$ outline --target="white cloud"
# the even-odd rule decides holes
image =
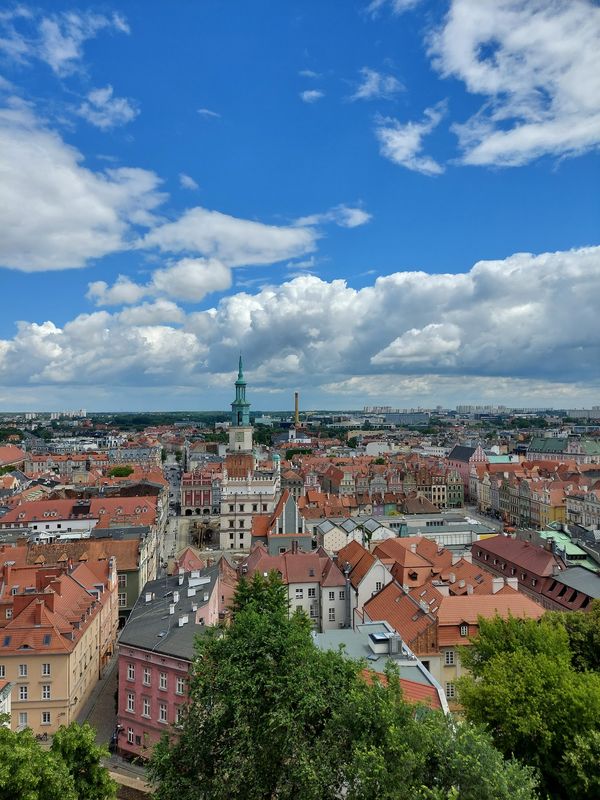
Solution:
[[[317,233],[310,227],[276,226],[238,218],[218,212],[196,207],[185,212],[178,220],[157,226],[146,235],[140,246],[158,248],[162,251],[177,252],[189,252],[218,259],[229,266],[270,264],[312,252],[316,247]]]
[[[377,16],[378,14],[383,8],[388,7],[393,14],[397,15],[413,9],[422,1],[420,0],[371,0],[367,7],[367,13],[369,13],[373,16]]]
[[[94,301],[98,305],[112,305],[131,304],[139,302],[147,293],[145,287],[138,285],[129,278],[120,274],[111,288],[105,281],[94,281],[88,285],[87,298]]]
[[[204,117],[213,118],[220,118],[221,114],[207,108],[200,108],[196,110],[198,114]]]
[[[221,262],[216,259],[185,258],[165,268],[158,270],[153,273],[151,284],[152,291],[190,302],[198,302],[208,294],[217,291],[225,291],[231,287],[231,270]]]
[[[197,190],[199,187],[197,182],[190,176],[185,173],[180,173],[179,176],[180,187],[191,190]]]
[[[39,12],[20,6],[0,15],[0,27],[3,31],[3,35],[0,39],[0,49],[7,57],[20,64],[26,64],[35,59],[40,60],[48,64],[55,74],[62,77],[70,74],[78,68],[83,57],[83,49],[85,42],[96,37],[101,30],[114,31],[129,34],[129,28],[124,17],[115,12],[110,16],[88,12],[61,12],[44,16]]]
[[[158,190],[160,181],[154,173],[143,169],[117,168],[95,172],[83,166],[81,154],[42,124],[25,104],[15,101],[0,110],[0,171],[3,177],[0,183],[0,265],[30,271],[82,267],[90,260],[128,247],[132,224],[152,225],[154,210],[164,199]]]
[[[358,207],[350,207],[342,204],[320,214],[314,214],[299,218],[295,223],[300,226],[315,225],[332,222],[344,228],[354,228],[366,224],[372,219],[372,215]]]
[[[87,96],[87,101],[81,104],[77,113],[93,125],[104,130],[129,123],[138,116],[139,110],[134,103],[126,98],[113,96],[113,88],[110,84],[105,87],[92,90]]]
[[[137,284],[121,274],[111,287],[104,281],[96,281],[89,284],[86,296],[98,306],[125,305],[138,303],[143,297],[170,297],[189,302],[198,302],[211,292],[228,290],[231,285],[231,270],[216,259],[184,258],[163,268],[155,270],[147,284]]]
[[[358,403],[363,395],[434,405],[451,400],[491,398],[520,405],[567,405],[593,401],[600,388],[600,350],[596,310],[600,304],[600,246],[536,255],[521,252],[503,260],[478,262],[468,272],[456,274],[396,272],[358,290],[339,280],[329,282],[308,274],[277,286],[266,286],[254,294],[241,292],[223,297],[214,308],[185,315],[167,296],[113,314],[103,311],[81,315],[61,327],[51,322],[21,322],[14,338],[0,342],[0,384],[16,386],[59,384],[154,386],[161,380],[194,388],[227,380],[241,347],[244,354],[253,391],[298,388],[306,392],[344,393]],[[189,285],[183,274],[181,287]]]
[[[324,96],[324,92],[320,90],[305,90],[299,93],[302,101],[308,104],[313,104]]]
[[[304,70],[300,70],[298,74],[303,77],[315,79],[321,78],[320,74],[312,70],[308,69],[302,69]]]
[[[375,132],[380,145],[380,154],[397,164],[426,175],[438,175],[444,171],[444,167],[429,156],[422,154],[423,146],[422,140],[436,128],[445,113],[447,105],[443,102],[425,110],[423,121],[402,123],[395,119],[387,117],[379,117],[376,127]]]
[[[452,363],[461,346],[460,328],[451,323],[431,323],[422,328],[411,328],[393,341],[382,350],[371,357],[371,363],[381,365],[411,363],[431,363],[438,366]]]
[[[453,0],[443,24],[430,38],[429,49],[434,65],[443,76],[461,79],[470,93],[485,96],[481,109],[463,124],[453,126],[463,150],[463,163],[483,165],[520,165],[542,155],[575,155],[600,145],[600,6],[587,0]]]
[[[360,71],[362,76],[361,81],[356,90],[349,99],[353,101],[360,100],[368,100],[378,98],[383,98],[388,99],[404,89],[402,83],[394,76],[381,73],[367,67],[363,67]]]

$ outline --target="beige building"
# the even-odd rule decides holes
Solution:
[[[19,566],[7,559],[1,569],[0,622],[0,679],[13,683],[11,727],[16,730],[29,727],[36,733],[54,733],[60,725],[69,723],[75,719],[100,677],[114,649],[118,622],[117,576],[115,558],[105,558],[91,562],[81,562],[74,566],[69,562],[64,568],[46,568],[42,562],[34,566]]]

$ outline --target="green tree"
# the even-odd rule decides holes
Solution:
[[[94,741],[95,733],[89,725],[61,727],[54,737],[50,750],[43,748],[36,740],[30,728],[15,733],[1,724],[9,718],[0,718],[0,800],[113,800],[116,796],[116,785],[110,778],[107,771],[100,763],[100,759],[108,754],[104,748],[97,747]]]
[[[596,599],[591,604],[589,610],[582,612],[548,612],[544,617],[550,622],[565,629],[568,639],[573,667],[579,671],[591,670],[600,671],[600,600]]]
[[[592,800],[597,785],[584,780],[584,776],[594,775],[597,769],[594,764],[596,742],[590,738],[600,727],[600,674],[592,671],[578,673],[574,668],[566,628],[547,616],[538,623],[532,620],[480,620],[479,634],[465,650],[463,662],[472,674],[459,680],[459,697],[469,721],[487,726],[498,749],[507,757],[516,756],[539,772],[542,788],[553,798],[576,798],[580,800]]]
[[[0,727],[0,800],[78,800],[74,785],[74,781],[64,761],[55,755],[41,748],[30,729],[14,732],[6,727]]]
[[[68,726],[61,726],[53,737],[51,752],[64,762],[73,778],[76,796],[79,800],[111,800],[116,797],[116,785],[101,762],[105,758],[109,756],[108,749],[95,744],[95,731],[89,724],[85,723],[81,726],[75,723]]]
[[[127,477],[133,473],[135,469],[130,465],[119,465],[121,466],[116,466],[110,469],[108,473],[108,477]]]
[[[399,676],[392,666],[383,680],[364,680],[365,664],[348,659],[340,652],[321,652],[312,643],[309,620],[302,612],[289,616],[287,590],[275,573],[240,581],[233,603],[233,622],[229,627],[210,630],[198,642],[190,689],[191,699],[180,730],[164,736],[152,753],[148,771],[156,787],[155,800],[290,800],[295,797],[304,800],[414,800],[504,800],[533,798],[535,781],[531,771],[512,761],[505,763],[485,733],[468,725],[457,726],[434,712],[418,713],[403,700]]]

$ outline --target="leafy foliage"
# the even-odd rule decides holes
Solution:
[[[109,776],[107,770],[102,766],[101,759],[109,756],[108,749],[95,745],[95,730],[87,723],[81,726],[74,723],[68,726],[61,726],[54,736],[52,742],[51,751],[65,763],[70,773],[73,777],[76,795],[81,800],[108,800],[114,797],[116,785]]]
[[[506,756],[516,756],[539,772],[542,787],[552,798],[574,798],[588,800],[598,797],[597,765],[600,723],[600,673],[591,670],[580,672],[575,667],[586,663],[589,639],[594,637],[593,620],[573,620],[577,612],[566,615],[546,614],[541,621],[507,619],[480,620],[479,632],[463,655],[463,663],[473,674],[459,680],[459,695],[468,720],[487,725],[498,748]],[[577,652],[571,650],[570,641],[580,643]]]
[[[135,469],[130,465],[119,465],[121,466],[116,466],[110,469],[108,473],[108,477],[127,477],[133,473]]]
[[[80,727],[72,723],[68,728],[62,727],[56,735],[50,750],[43,749],[29,728],[15,733],[7,727],[0,727],[0,800],[111,800],[116,796],[114,783],[99,762],[105,751],[94,744],[94,731],[88,726]]]
[[[301,612],[289,616],[287,590],[275,573],[240,581],[233,603],[233,622],[229,627],[210,631],[198,642],[191,687],[191,700],[180,731],[165,735],[154,751],[148,770],[156,787],[155,800],[290,800],[297,797],[306,800],[413,800],[458,800],[529,800],[534,797],[535,780],[532,771],[511,760],[505,763],[485,732],[466,724],[459,725],[432,711],[415,714],[415,709],[404,702],[398,674],[390,664],[384,680],[364,678],[365,665],[336,652],[322,652],[312,644],[309,620]]]

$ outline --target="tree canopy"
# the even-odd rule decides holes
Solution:
[[[42,748],[30,729],[14,732],[3,726],[0,718],[0,800],[113,800],[116,796],[116,785],[110,778],[106,769],[101,766],[101,758],[109,753],[103,749],[94,744],[94,732],[87,724],[82,727],[75,724],[59,729],[49,750]]]
[[[127,477],[134,472],[134,468],[130,465],[121,465],[113,467],[109,470],[108,475],[110,477]]]
[[[459,696],[468,720],[487,726],[497,747],[506,757],[515,756],[539,771],[542,789],[552,798],[586,800],[600,797],[600,773],[598,769],[600,750],[600,673],[594,669],[599,655],[592,646],[598,635],[595,613],[574,612],[546,614],[540,621],[509,619],[480,620],[478,634],[462,655],[462,663],[472,674],[459,680]]]
[[[337,652],[323,652],[313,645],[309,620],[303,613],[288,614],[287,590],[275,573],[265,576],[257,573],[251,581],[241,579],[233,603],[233,621],[229,626],[210,630],[198,641],[190,688],[190,703],[179,729],[167,734],[155,748],[149,766],[157,800],[290,800],[297,797],[306,800],[447,800],[451,798],[466,800],[529,800],[535,796],[535,779],[531,770],[512,760],[505,761],[481,727],[456,723],[438,712],[418,711],[404,701],[397,671],[389,665],[384,679],[364,680],[365,663],[354,661]]]

